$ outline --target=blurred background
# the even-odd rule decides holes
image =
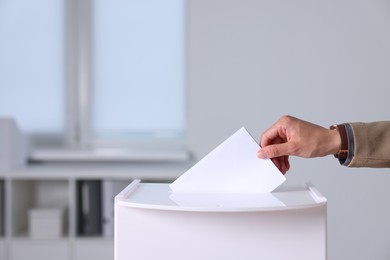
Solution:
[[[86,244],[84,252],[71,247],[80,234],[77,210],[84,183],[93,187],[95,181],[119,181],[122,186],[136,177],[150,181],[172,181],[243,125],[256,138],[282,115],[289,114],[326,127],[345,122],[390,120],[390,2],[385,0],[275,1],[249,0],[149,0],[145,1],[69,0],[0,0],[0,124],[0,147],[0,162],[3,166],[0,177],[1,206],[0,259],[24,259],[19,250],[29,248],[31,259],[51,259],[48,251],[61,248],[65,259],[80,259],[106,240],[81,240]],[[291,158],[291,168],[287,175],[287,184],[313,183],[328,200],[328,259],[390,259],[389,169],[348,168],[340,166],[335,158],[330,157],[311,159]],[[65,209],[65,229],[56,243],[30,241],[31,223],[30,209],[49,208],[59,202]],[[109,251],[113,241],[108,239]],[[52,200],[44,199],[48,193]],[[34,199],[26,202],[26,196]]]

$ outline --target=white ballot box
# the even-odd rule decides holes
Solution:
[[[250,260],[254,259],[277,260],[289,259],[306,260],[321,260],[326,259],[326,199],[310,184],[298,186],[281,186],[271,193],[261,194],[252,193],[244,194],[231,193],[217,194],[171,193],[169,184],[155,183],[142,183],[137,179],[124,189],[115,199],[115,260],[152,260],[156,259],[191,260],[234,260],[241,259]]]

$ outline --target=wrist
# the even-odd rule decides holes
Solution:
[[[329,131],[328,129],[329,137],[328,143],[329,145],[329,149],[327,154],[329,155],[333,155],[338,153],[338,152],[341,148],[341,138],[339,133],[337,129],[330,129]]]
[[[348,140],[346,130],[344,124],[339,124],[341,125],[333,125],[330,127],[330,131],[332,131],[333,139],[334,140],[332,152],[336,158],[340,160],[344,160],[347,158],[348,154]]]

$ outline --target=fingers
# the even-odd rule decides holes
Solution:
[[[262,134],[260,142],[260,146],[263,147],[274,143],[276,142],[272,142],[277,138],[280,138],[284,140],[287,138],[287,134],[290,130],[289,129],[297,124],[298,120],[299,119],[290,116],[284,115],[286,116],[283,116],[277,121],[268,129]]]
[[[292,133],[295,133],[295,129],[297,126],[298,119],[294,118],[290,116],[282,116],[277,122],[263,133],[261,137],[260,144],[261,149],[259,150],[257,155],[259,158],[266,159],[270,158],[274,163],[279,170],[284,174],[289,170],[290,166],[289,159],[288,155],[294,155],[296,151],[294,143],[291,139]]]
[[[290,169],[289,156],[285,156],[283,157],[284,159],[284,168],[282,168],[281,172],[284,174]]]
[[[288,143],[272,144],[264,147],[259,150],[257,154],[258,157],[264,159],[279,157],[284,156],[292,155],[293,153],[293,149],[292,148],[293,146],[291,142]]]
[[[291,149],[289,148],[290,144],[288,143],[282,143],[280,144],[276,144],[270,145],[260,149],[257,154],[258,157],[262,159],[266,159],[270,158],[278,169],[284,174],[290,169],[289,156],[287,155],[291,154]]]
[[[281,156],[283,157],[278,157],[270,159],[272,160],[272,161],[279,170],[284,174],[290,169],[290,165],[288,156]]]
[[[273,158],[271,159],[272,161],[279,170],[284,174],[282,170],[282,161],[281,157],[277,158]]]
[[[260,146],[263,147],[275,143],[275,140],[285,138],[279,129],[280,128],[276,125],[273,126],[265,131],[262,136],[260,142]]]

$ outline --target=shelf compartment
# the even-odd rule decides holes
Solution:
[[[26,180],[13,180],[11,183],[11,196],[12,200],[11,205],[11,237],[28,237],[29,223],[28,213],[30,209],[55,209],[59,208],[64,210],[63,229],[63,237],[67,236],[69,228],[68,214],[69,204],[69,180],[34,180],[24,179]]]
[[[127,186],[129,182],[128,180],[110,179],[89,179],[85,180],[81,179],[76,182],[76,216],[77,229],[76,232],[77,237],[109,237],[113,238],[114,234],[114,197]]]

